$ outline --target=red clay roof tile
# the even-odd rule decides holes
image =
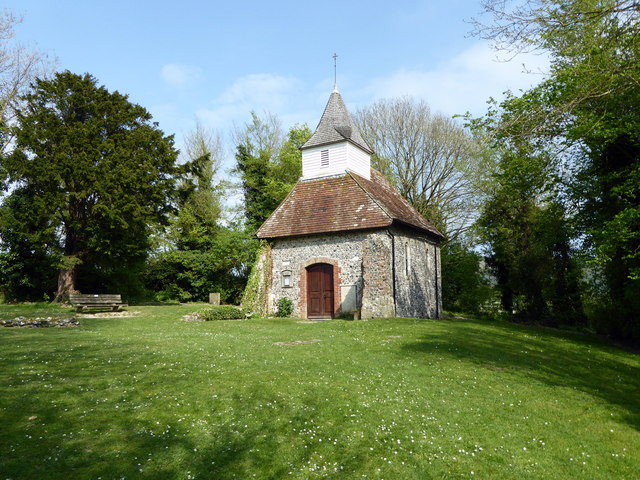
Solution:
[[[378,171],[371,169],[371,181],[350,172],[341,176],[299,181],[291,192],[259,229],[257,233],[258,238],[275,238],[388,227],[394,222],[399,222],[441,238],[444,237],[404,199],[394,189]]]

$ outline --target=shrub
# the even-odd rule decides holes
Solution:
[[[200,316],[206,321],[220,320],[239,319],[244,319],[245,317],[243,311],[233,306],[217,306],[206,309],[200,312]]]
[[[293,311],[293,305],[291,300],[287,298],[279,298],[277,305],[278,309],[275,315],[278,317],[286,317],[290,316]]]

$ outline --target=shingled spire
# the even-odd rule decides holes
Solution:
[[[301,148],[304,149],[329,144],[346,140],[356,145],[369,154],[373,153],[360,133],[345,105],[340,93],[334,90],[331,94],[323,114],[314,133]]]
[[[330,96],[324,112],[314,133],[301,148],[303,157],[303,178],[308,179],[339,174],[348,171],[353,171],[368,179],[370,167],[370,155],[373,153],[362,136],[348,111],[340,93],[333,91]]]

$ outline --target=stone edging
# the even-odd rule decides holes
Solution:
[[[0,320],[0,327],[11,328],[29,328],[52,327],[72,327],[79,326],[78,320],[74,318],[55,318],[49,317],[43,318],[39,317],[35,318],[28,318],[21,316],[13,319],[5,320]]]

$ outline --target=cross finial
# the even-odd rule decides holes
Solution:
[[[334,87],[333,91],[335,92],[339,91],[337,89],[337,58],[338,56],[335,52],[333,56],[334,62]]]

